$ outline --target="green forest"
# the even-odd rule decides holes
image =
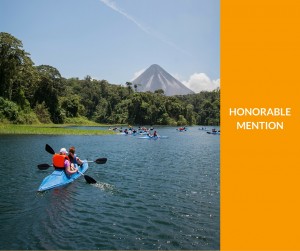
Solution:
[[[88,75],[83,79],[75,78],[64,78],[55,67],[48,65],[42,65],[36,66],[30,57],[30,53],[25,51],[21,40],[8,33],[0,32],[0,122],[18,124],[37,124],[42,123],[47,124],[84,123],[90,121],[105,124],[157,125],[171,125],[175,126],[190,125],[220,125],[220,90],[205,91],[195,94],[172,96],[165,96],[163,90],[159,89],[154,92],[138,92],[131,82],[124,81],[124,85],[111,84],[105,80],[95,80]]]

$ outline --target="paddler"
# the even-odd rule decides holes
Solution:
[[[61,147],[60,152],[58,155],[57,153],[53,155],[52,162],[54,167],[58,169],[64,169],[67,175],[68,176],[72,175],[72,174],[77,172],[78,171],[77,168],[72,165],[71,167],[71,162],[68,156],[67,157],[68,151],[67,153],[66,148],[62,148]]]
[[[76,164],[80,166],[84,163],[83,162],[75,153],[76,150],[74,146],[73,146],[69,148],[69,152],[68,156],[71,163],[72,164],[73,162],[74,166]]]

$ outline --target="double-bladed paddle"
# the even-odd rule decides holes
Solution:
[[[94,162],[98,164],[105,164],[107,162],[107,158],[99,158],[94,161],[85,161],[89,163],[90,163]],[[48,153],[53,154],[55,154],[55,152],[52,147],[47,144],[46,143],[45,149]]]

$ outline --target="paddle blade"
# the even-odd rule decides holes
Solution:
[[[38,169],[42,170],[46,170],[50,167],[52,167],[48,164],[40,164],[36,167],[38,167]]]
[[[99,158],[94,161],[94,162],[98,164],[105,164],[107,162],[107,158]]]
[[[45,149],[48,153],[53,154],[55,154],[55,152],[52,148],[52,147],[47,144],[46,143]]]
[[[87,183],[92,184],[94,184],[98,182],[91,177],[87,175],[84,175],[84,177]]]

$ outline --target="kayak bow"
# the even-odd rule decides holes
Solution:
[[[80,177],[83,173],[87,171],[88,167],[88,162],[86,161],[85,160],[83,164],[81,167],[76,165],[77,169],[78,167],[79,172],[73,174],[69,177],[68,177],[63,169],[61,170],[54,170],[51,174],[44,178],[44,179],[38,189],[38,191],[43,191],[62,186],[66,185],[72,182]]]

